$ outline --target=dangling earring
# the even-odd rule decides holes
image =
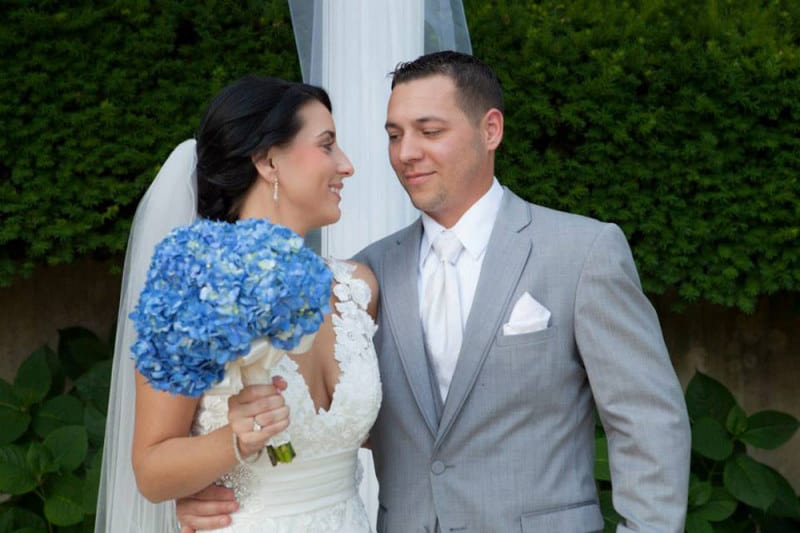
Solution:
[[[273,200],[277,202],[279,198],[278,189],[278,182],[277,178],[276,178],[273,183]]]

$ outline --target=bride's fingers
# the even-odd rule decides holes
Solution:
[[[265,410],[261,410],[248,416],[234,417],[230,417],[229,422],[238,433],[255,432],[262,431],[258,427],[262,428],[279,421],[289,418],[289,407],[284,404],[280,404]]]
[[[274,386],[270,385],[259,385],[244,388],[239,394],[233,395],[228,398],[228,411],[240,411],[255,403],[267,398],[281,398],[280,394]]]
[[[279,395],[274,395],[259,399],[249,403],[243,404],[233,402],[229,402],[229,410],[228,414],[229,422],[243,418],[251,418],[263,412],[268,412],[279,408],[285,405],[285,401],[283,397]]]
[[[260,432],[269,432],[269,429],[276,424],[286,423],[288,426],[289,414],[289,409],[287,405],[282,407],[261,413],[254,417],[254,422],[260,426],[261,428]]]
[[[239,403],[249,403],[263,397],[279,394],[279,388],[274,384],[259,384],[257,385],[250,385],[245,387],[237,394],[230,397],[229,401],[233,401]],[[282,383],[279,380],[278,383]]]
[[[264,447],[269,439],[289,427],[289,418],[288,407],[278,410],[274,417],[270,417],[265,425],[264,425],[257,431],[252,431],[252,426],[250,431],[237,432],[237,436],[240,454],[244,457],[248,457],[256,453]]]
[[[275,386],[278,391],[282,391],[286,389],[288,385],[284,378],[280,376],[275,376],[272,378],[272,382],[273,386]]]

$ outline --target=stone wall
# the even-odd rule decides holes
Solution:
[[[0,289],[0,378],[11,380],[22,360],[42,344],[47,344],[56,349],[58,340],[58,330],[74,326],[81,326],[91,330],[103,339],[108,339],[116,319],[121,275],[111,274],[109,265],[88,261],[83,261],[74,265],[43,268],[36,272],[31,278],[19,281],[11,287]]]
[[[675,312],[668,298],[657,298],[655,302],[675,367],[684,387],[697,369],[725,383],[748,414],[767,408],[785,411],[800,419],[800,295],[783,295],[762,300],[752,315],[720,307],[704,304],[693,306],[679,313]],[[0,291],[0,377],[11,381],[20,361],[44,342],[56,347],[59,329],[81,325],[107,339],[116,317],[119,293],[120,275],[111,274],[108,265],[86,261],[73,265],[42,269],[32,278]],[[792,482],[796,490],[800,491],[800,431],[788,444],[774,451],[756,452],[755,456],[776,468]]]
[[[760,300],[752,315],[710,304],[698,304],[680,313],[671,312],[671,302],[665,297],[654,302],[660,316],[664,333],[675,368],[684,388],[696,370],[709,375],[726,385],[748,415],[766,409],[784,411],[800,419],[800,294],[780,294]],[[753,456],[775,468],[791,481],[796,491],[800,492],[800,430],[789,442],[776,450],[769,451],[755,450]]]

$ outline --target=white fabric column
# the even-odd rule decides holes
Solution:
[[[355,167],[355,176],[345,181],[341,204],[342,216],[339,222],[322,230],[321,251],[324,256],[349,258],[366,245],[411,223],[418,215],[396,178],[388,162],[386,133],[384,127],[391,80],[387,75],[399,62],[412,60],[424,52],[424,0],[336,0],[322,2],[321,75],[320,85],[328,90],[332,101],[339,143]]]
[[[418,215],[396,178],[388,160],[388,145],[384,125],[391,81],[388,75],[400,62],[412,60],[427,52],[449,49],[472,53],[462,0],[288,0],[304,82],[324,87],[331,97],[339,144],[349,157],[355,168],[354,176],[346,180],[341,202],[342,216],[339,222],[322,230],[321,235],[309,234],[307,242],[325,256],[349,258],[367,245],[411,223]],[[375,529],[378,487],[370,451],[360,450],[364,473],[360,493]]]
[[[322,230],[320,252],[324,256],[348,259],[368,244],[409,224],[417,217],[418,213],[399,184],[389,163],[387,137],[384,126],[391,82],[387,75],[399,62],[412,60],[424,53],[424,0],[324,0],[313,3],[313,33],[309,53],[310,72],[303,72],[306,82],[324,87],[330,95],[339,144],[350,159],[355,169],[355,175],[345,181],[341,204],[342,216],[339,222]],[[361,449],[359,455],[364,473],[359,489],[374,530],[378,505],[378,487],[371,451]],[[291,4],[295,21],[300,5],[296,2]],[[303,49],[299,46],[302,61]]]

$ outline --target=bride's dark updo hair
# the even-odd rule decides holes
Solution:
[[[314,100],[318,101],[331,111],[330,99],[324,90],[314,86],[267,77],[247,76],[224,88],[211,102],[202,120],[196,139],[197,159],[198,215],[205,218],[232,222],[238,219],[244,196],[256,179],[257,171],[251,157],[265,152],[274,146],[288,145],[303,125],[298,115],[300,109],[307,103]]]

